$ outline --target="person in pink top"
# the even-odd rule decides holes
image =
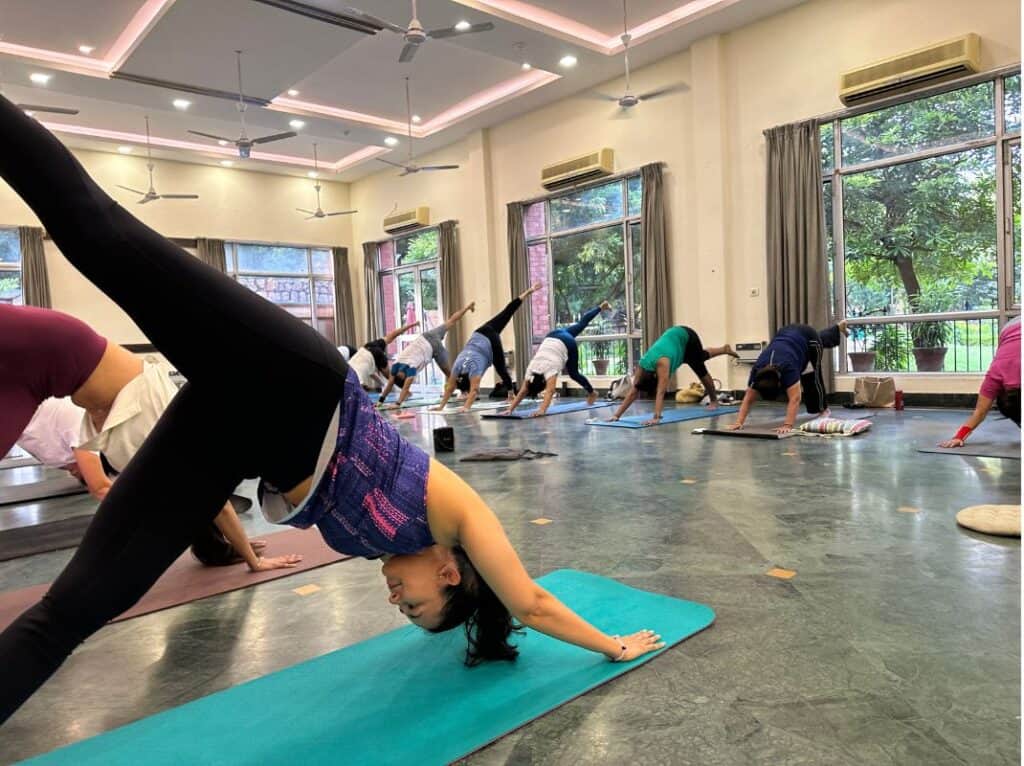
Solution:
[[[994,403],[1000,412],[1019,426],[1021,419],[1021,358],[1020,317],[1016,317],[1007,324],[1000,333],[998,347],[981,386],[974,411],[952,439],[942,442],[939,446],[946,448],[962,447],[970,433],[981,425]]]

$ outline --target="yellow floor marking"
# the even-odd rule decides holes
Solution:
[[[698,483],[699,482],[695,479],[689,478],[685,479],[682,479],[680,483],[690,485]]]
[[[788,456],[797,456],[798,454],[797,452],[793,451],[788,451],[781,454]]]
[[[901,506],[897,508],[897,512],[906,513],[919,513],[921,509],[915,507],[909,506]]]
[[[795,577],[797,573],[795,570],[791,570],[775,567],[766,572],[767,575],[778,579],[789,580]]]
[[[308,584],[294,589],[293,592],[301,596],[307,596],[317,592],[321,589],[317,584]]]
[[[552,519],[542,518],[544,517],[532,520],[529,522],[536,525],[546,525],[552,523]]]

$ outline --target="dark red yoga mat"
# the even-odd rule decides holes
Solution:
[[[295,529],[272,534],[259,538],[267,541],[266,556],[275,556],[294,553],[303,555],[303,561],[294,568],[253,573],[243,564],[220,567],[204,567],[186,551],[136,604],[113,621],[128,619],[211,596],[244,588],[260,583],[306,571],[350,558],[329,548],[316,530],[299,530]],[[24,610],[38,601],[48,588],[50,584],[41,584],[0,594],[0,630],[4,629]]]

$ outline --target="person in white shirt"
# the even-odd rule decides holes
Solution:
[[[553,400],[559,374],[564,368],[569,376],[587,392],[587,403],[591,406],[596,400],[597,394],[588,380],[579,370],[579,355],[576,337],[604,310],[611,309],[611,304],[606,300],[583,314],[579,321],[572,325],[553,330],[545,337],[527,368],[521,388],[505,414],[511,414],[526,396],[537,397],[543,393],[543,400],[531,417],[543,416]]]
[[[351,369],[355,371],[364,389],[375,388],[386,384],[388,375],[388,362],[387,347],[403,334],[416,327],[420,323],[416,321],[394,330],[383,337],[370,341],[358,349],[349,345],[343,345],[338,347],[339,352],[346,361]]]
[[[52,397],[42,401],[17,442],[19,447],[37,459],[44,467],[64,469],[86,484],[91,495],[100,501],[105,496],[111,484],[103,469],[99,455],[95,452],[80,448],[82,424],[86,411],[73,403],[69,397],[57,398]]]

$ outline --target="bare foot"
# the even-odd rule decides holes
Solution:
[[[543,283],[541,282],[536,282],[531,286],[530,290],[531,292],[535,292],[539,290],[543,287]]]
[[[600,304],[600,308],[603,310],[610,310],[612,307],[609,301],[605,300]]]
[[[850,333],[848,326],[848,320],[842,320],[838,323],[838,327],[844,336],[848,337]]]
[[[734,358],[739,358],[739,354],[733,350],[730,344],[726,344],[723,348],[724,348],[724,353]]]
[[[475,313],[475,301],[469,304],[469,311]]]

